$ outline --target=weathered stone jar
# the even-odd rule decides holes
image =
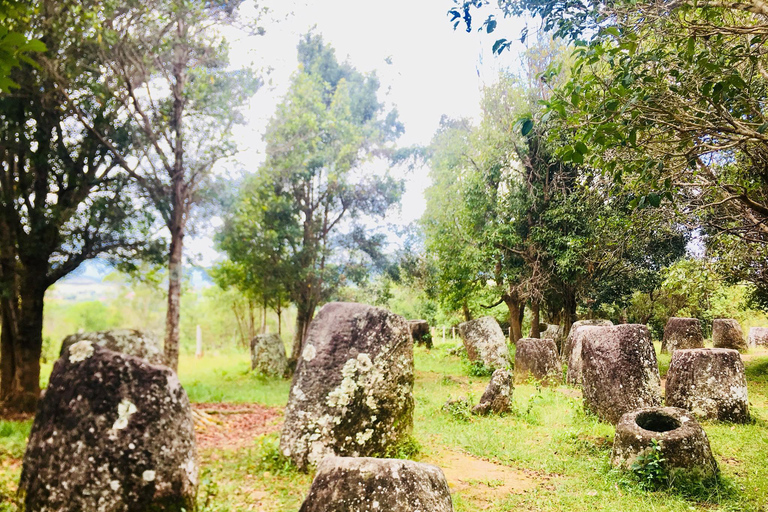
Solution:
[[[569,385],[578,386],[582,385],[582,368],[583,364],[582,357],[582,351],[583,341],[593,329],[599,329],[609,326],[582,325],[569,335],[569,348],[570,354],[567,363],[566,381]]]
[[[556,346],[553,339],[521,338],[516,345],[514,371],[515,383],[526,383],[531,377],[545,385],[556,385],[562,382],[562,367],[558,355]]]
[[[748,348],[744,338],[742,329],[738,321],[734,319],[715,319],[713,322],[712,341],[715,348],[723,348],[734,349],[744,353]]]
[[[148,331],[133,329],[116,329],[107,331],[81,332],[67,336],[63,341],[60,356],[64,354],[68,347],[82,340],[86,340],[112,351],[118,352],[144,359],[153,364],[166,364],[163,349],[163,343],[157,336]]]
[[[690,410],[697,418],[733,422],[745,422],[749,420],[749,405],[746,379],[744,366],[738,351],[732,349],[710,348],[678,350],[673,354],[666,380],[666,405]]]
[[[319,466],[308,495],[298,512],[449,512],[453,510],[449,488],[443,472],[438,467],[408,460],[341,457],[326,457]]]
[[[748,334],[748,345],[751,347],[764,346],[768,346],[768,327],[751,327]]]
[[[405,319],[384,309],[361,304],[336,302],[324,305],[311,323],[293,379],[280,440],[280,450],[301,468],[316,465],[327,455],[354,456],[379,455],[410,433],[413,422],[413,343],[409,327]]]
[[[582,372],[582,385],[585,409],[595,414],[604,421],[616,424],[624,413],[641,408],[658,406],[662,405],[660,379],[655,351],[651,342],[648,329],[645,325],[633,324],[623,324],[615,326],[591,329],[583,341],[582,352],[583,367]]]
[[[408,322],[414,342],[417,344],[424,344],[426,348],[431,349],[433,345],[430,330],[429,323],[425,320],[418,319],[414,320],[409,320]]]
[[[508,370],[500,369],[494,371],[490,381],[479,402],[471,411],[476,414],[483,415],[492,413],[499,414],[509,412],[511,409],[513,392],[512,375]]]
[[[495,318],[487,316],[459,324],[459,332],[465,347],[470,361],[480,361],[487,367],[493,369],[501,369],[509,367],[509,354],[504,334]]]
[[[671,317],[667,322],[664,331],[661,349],[661,353],[668,353],[672,354],[676,349],[684,349],[701,348],[705,345],[700,320],[693,318],[685,318]]]
[[[269,334],[261,334],[254,336],[250,343],[251,357],[251,369],[259,374],[270,376],[283,376],[286,372],[288,365],[285,349],[282,339],[276,334],[273,333]]]
[[[22,510],[33,512],[45,510],[63,512],[101,511],[108,512],[140,511],[175,512],[194,510],[198,475],[194,428],[188,399],[175,373],[167,367],[151,365],[145,360],[105,349],[87,340],[82,340],[67,348],[54,367],[47,390],[40,402],[27,445],[19,487],[19,499]]]
[[[612,465],[629,470],[636,461],[638,457],[649,453],[655,440],[659,445],[667,468],[670,472],[683,471],[702,478],[714,476],[718,472],[717,464],[712,453],[707,435],[688,411],[672,407],[641,408],[623,415],[617,425],[611,460]]]
[[[594,319],[592,320],[580,320],[573,323],[571,328],[559,351],[563,363],[568,364],[573,350],[575,346],[574,344],[575,336],[580,329],[587,326],[599,327],[612,326],[613,324],[610,320]],[[580,360],[580,347],[579,349],[579,362]]]

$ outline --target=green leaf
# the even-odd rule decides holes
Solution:
[[[577,141],[575,145],[575,149],[579,154],[583,155],[587,155],[589,151],[589,150],[585,143],[581,141]]]
[[[533,121],[529,118],[530,119],[525,119],[522,124],[521,132],[523,136],[527,136],[532,130],[534,125]]]

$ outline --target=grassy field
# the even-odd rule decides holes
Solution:
[[[746,363],[753,423],[742,425],[704,423],[721,470],[720,479],[705,486],[681,485],[651,492],[643,489],[643,482],[633,475],[612,470],[608,462],[613,438],[613,428],[583,413],[579,390],[570,387],[540,388],[533,384],[517,386],[514,393],[515,412],[502,417],[471,417],[459,406],[446,413],[442,407],[447,400],[465,397],[476,403],[489,378],[468,376],[468,366],[457,356],[449,354],[454,343],[437,344],[432,351],[416,348],[416,404],[414,438],[420,449],[412,458],[442,466],[449,481],[456,511],[579,511],[587,509],[609,511],[768,511],[768,352],[748,355]],[[249,438],[244,445],[202,448],[200,454],[202,474],[199,502],[201,511],[297,511],[311,483],[311,476],[296,471],[280,457],[277,448],[279,416],[267,433]],[[183,358],[179,374],[192,402],[258,403],[280,411],[287,400],[290,384],[288,380],[262,378],[249,373],[247,354],[208,356],[202,360]],[[13,501],[24,445],[31,422],[0,422],[0,510],[16,510]],[[662,355],[659,361],[663,376],[670,358]]]

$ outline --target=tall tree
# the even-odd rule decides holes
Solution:
[[[347,63],[339,63],[332,48],[317,35],[309,34],[301,39],[298,47],[301,69],[292,79],[289,92],[280,104],[267,129],[267,161],[244,190],[243,196],[226,226],[221,239],[222,247],[233,261],[252,267],[275,256],[280,263],[274,266],[297,309],[297,316],[291,362],[295,363],[302,349],[305,336],[317,306],[328,298],[341,281],[346,278],[351,250],[374,252],[376,244],[364,229],[355,229],[356,224],[371,216],[380,217],[400,198],[402,185],[387,174],[378,175],[365,172],[363,166],[373,156],[388,157],[393,149],[391,143],[403,132],[395,111],[385,112],[384,106],[377,97],[379,82],[374,74],[364,75]],[[238,251],[237,237],[259,241],[247,251]]]
[[[69,98],[75,96],[86,98],[94,127],[111,139],[111,146],[127,152],[133,146],[118,103],[102,92],[100,86],[101,62],[91,19],[86,14],[96,7],[94,3],[76,4],[45,1],[23,27],[23,31],[44,41],[48,51],[37,56],[39,64],[22,63],[12,71],[11,79],[20,86],[0,96],[0,305],[2,312],[2,334],[0,346],[0,392],[5,406],[13,410],[33,411],[40,392],[39,382],[44,298],[47,289],[86,260],[101,255],[132,257],[142,251],[149,236],[151,217],[141,210],[130,180],[101,139],[78,123],[76,113],[69,108]]]
[[[97,36],[103,41],[102,55],[105,65],[103,85],[113,100],[120,103],[141,146],[147,149],[141,154],[126,153],[112,144],[111,149],[122,167],[138,182],[148,199],[160,214],[170,240],[168,256],[168,303],[166,321],[165,355],[170,367],[178,367],[180,304],[184,241],[195,206],[199,203],[216,164],[235,153],[236,149],[231,137],[233,125],[242,121],[240,109],[257,89],[259,82],[249,70],[231,71],[227,58],[229,49],[221,29],[235,22],[241,0],[153,0],[148,2],[132,0],[124,4],[116,16],[105,19]],[[81,116],[85,125],[109,145],[109,138],[94,125],[91,118]],[[80,99],[72,98],[74,109],[85,110]],[[139,160],[139,170],[131,163]]]
[[[580,144],[581,152],[572,144],[561,147],[561,158],[578,160],[636,192],[635,206],[673,204],[693,227],[704,227],[708,238],[707,248],[721,260],[728,260],[741,276],[764,288],[766,282],[759,272],[747,270],[765,267],[768,241],[768,64],[768,10],[761,0],[748,0],[744,2],[678,1],[669,3],[621,1],[560,2],[552,0],[504,0],[498,3],[504,14],[529,13],[542,18],[544,28],[575,44],[576,61],[568,81],[561,86],[548,104],[551,115],[562,119],[562,133]],[[463,2],[459,10],[468,14],[467,20],[488,2]],[[506,40],[501,38],[494,47],[495,52],[505,48]]]

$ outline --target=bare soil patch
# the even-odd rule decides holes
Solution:
[[[465,498],[477,503],[480,509],[488,508],[495,502],[510,494],[522,494],[547,480],[534,472],[522,471],[475,457],[461,452],[442,448],[423,461],[434,464],[443,470],[452,493],[459,492]]]
[[[235,450],[252,444],[256,436],[271,433],[279,430],[282,424],[283,412],[281,408],[271,408],[256,404],[218,403],[194,403],[193,407],[195,411],[202,412],[206,418],[211,420],[204,423],[196,422],[196,428],[198,448],[201,452],[208,449],[227,450]]]

